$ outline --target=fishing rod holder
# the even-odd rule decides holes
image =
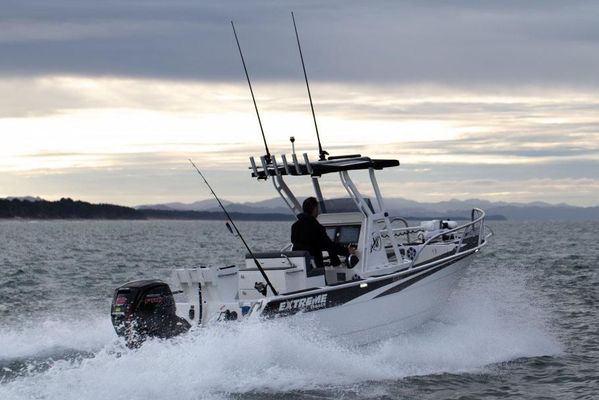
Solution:
[[[281,157],[285,171],[288,175],[291,175],[291,171],[285,154],[282,154]]]
[[[249,158],[250,160],[251,168],[255,176],[258,176],[258,172],[254,157],[253,156]]]
[[[313,174],[313,170],[308,157],[307,153],[303,153],[304,163],[305,161],[306,168],[309,174],[311,175]]]
[[[299,176],[304,175],[314,175],[314,170],[307,154],[308,153],[303,153],[303,163],[300,164],[297,156],[295,153],[291,155],[292,159],[292,163],[289,162],[285,154],[281,154],[281,165],[278,164],[274,155],[266,156],[260,156],[260,164],[257,164],[255,157],[249,157],[250,163],[250,168],[252,172],[252,177],[256,178],[259,180],[266,180],[270,177],[274,176],[289,175],[295,175]]]

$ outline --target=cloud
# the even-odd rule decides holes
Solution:
[[[427,171],[410,171],[406,168],[400,167],[394,170],[386,170],[379,174],[379,182],[384,195],[388,197],[402,197],[424,202],[434,202],[451,198],[464,199],[479,198],[496,201],[525,202],[542,200],[551,203],[566,203],[585,206],[597,205],[597,195],[599,191],[599,165],[579,164],[551,167],[547,172],[544,167],[536,171],[514,167],[446,165],[434,165]],[[125,163],[120,167],[83,167],[58,170],[54,173],[25,173],[3,172],[0,176],[0,196],[35,194],[48,199],[58,199],[65,196],[97,202],[105,202],[133,205],[177,201],[189,202],[209,198],[209,193],[186,160],[145,155],[129,155],[129,164]],[[210,168],[209,164],[201,164],[200,168],[221,198],[236,201],[255,201],[277,196],[270,183],[251,179],[247,168]],[[325,195],[332,196],[344,195],[335,176],[327,176],[323,181]],[[309,195],[311,188],[310,182],[296,178],[288,178],[289,185],[301,195]],[[355,179],[367,195],[369,193],[366,174],[357,173]]]
[[[316,144],[289,12],[295,10],[323,144],[333,154],[359,153],[400,159],[402,167],[382,174],[381,181],[388,195],[434,200],[450,197],[486,197],[492,199],[566,201],[578,204],[597,204],[599,167],[599,5],[584,1],[422,2],[300,1],[282,3],[268,0],[215,2],[173,1],[58,1],[50,3],[27,1],[2,3],[0,58],[0,188],[8,195],[31,194],[57,198],[67,195],[92,200],[134,204],[204,197],[186,163],[191,156],[213,175],[224,197],[242,200],[271,197],[271,186],[248,181],[247,156],[265,153],[228,20],[235,19],[272,153],[290,152],[289,136],[296,136],[298,149],[314,158]]]
[[[99,39],[119,38],[125,36],[134,36],[138,38],[152,35],[169,28],[171,24],[165,21],[156,20],[138,21],[132,20],[108,21],[42,21],[30,19],[10,20],[2,22],[0,28],[4,32],[0,39],[0,43],[13,44],[26,44],[34,43],[41,44],[51,42],[67,42],[71,41],[78,42]]]
[[[599,5],[585,1],[479,2],[452,1],[390,2],[333,1],[325,3],[310,1],[275,2],[268,0],[257,1],[197,2],[186,1],[160,2],[112,1],[98,2],[89,0],[74,2],[56,1],[45,3],[28,1],[12,2],[2,7],[0,50],[3,55],[0,65],[0,74],[9,75],[73,74],[223,81],[243,81],[243,75],[228,21],[236,20],[251,76],[257,80],[279,81],[286,80],[301,81],[301,71],[289,11],[295,9],[310,77],[315,81],[328,82],[428,83],[495,87],[548,84],[562,86],[597,87],[599,80],[596,71],[599,65]]]
[[[0,116],[7,118],[71,115],[78,110],[112,109],[136,115],[140,109],[174,115],[174,120],[185,119],[190,123],[177,124],[167,116],[151,125],[172,125],[173,130],[183,129],[188,133],[164,144],[168,149],[192,141],[191,114],[198,115],[198,137],[226,136],[243,124],[218,123],[219,114],[226,119],[239,119],[247,127],[256,127],[228,22],[230,18],[236,19],[250,69],[269,140],[276,149],[288,149],[287,136],[303,132],[301,141],[314,144],[308,118],[302,123],[307,107],[288,9],[296,9],[318,115],[327,147],[340,150],[370,151],[369,146],[352,147],[366,131],[374,148],[381,144],[412,161],[492,162],[546,162],[566,158],[596,158],[599,102],[596,95],[599,35],[597,5],[586,2],[513,2],[491,3],[451,2],[342,3],[301,2],[285,4],[270,1],[217,3],[171,2],[54,2],[50,5],[25,1],[3,7],[0,72]],[[281,132],[284,120],[291,121],[288,132]]]
[[[552,163],[562,160],[597,160],[599,155],[599,97],[594,93],[581,92],[574,98],[570,91],[542,89],[489,95],[484,92],[447,87],[402,85],[384,86],[316,84],[313,91],[318,94],[315,105],[323,143],[328,150],[337,153],[361,153],[400,158],[406,164],[444,163],[465,164],[510,164]],[[248,155],[262,153],[259,129],[247,90],[243,83],[191,82],[138,79],[59,77],[8,80],[0,85],[0,99],[4,99],[4,118],[0,118],[0,126],[4,132],[11,132],[10,141],[1,150],[4,168],[18,168],[17,163],[6,157],[27,159],[29,155],[58,153],[65,162],[69,157],[64,153],[79,154],[76,165],[84,159],[97,161],[97,154],[111,154],[121,157],[126,154],[152,153],[175,154],[199,154],[218,165],[244,165]],[[271,84],[261,83],[258,104],[272,153],[289,152],[288,136],[295,135],[299,151],[312,152],[316,144],[311,118],[302,84]]]

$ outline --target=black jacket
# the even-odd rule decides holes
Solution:
[[[332,241],[327,234],[325,227],[320,224],[317,219],[307,213],[302,213],[297,216],[298,220],[292,225],[291,232],[291,241],[293,245],[293,250],[306,250],[313,256],[316,267],[324,267],[322,251],[327,251],[330,257],[331,265],[335,266],[340,265],[340,261],[338,255],[348,256],[348,251],[344,247]]]

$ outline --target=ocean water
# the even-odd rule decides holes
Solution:
[[[135,352],[126,349],[116,337],[109,320],[110,299],[114,288],[125,281],[142,278],[160,278],[169,281],[172,268],[214,264],[242,263],[244,250],[221,222],[183,221],[0,221],[0,400],[27,399],[393,399],[492,399],[497,398],[558,399],[599,399],[599,244],[598,223],[490,222],[495,234],[487,248],[477,257],[437,318],[414,330],[382,342],[356,348],[322,334],[315,326],[282,320],[260,324],[238,323],[201,329],[170,341],[151,341]],[[283,247],[289,235],[289,224],[276,222],[243,222],[238,225],[253,248],[257,251]]]

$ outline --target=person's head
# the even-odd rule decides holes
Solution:
[[[318,202],[316,198],[312,197],[307,197],[304,201],[302,205],[303,212],[314,217],[317,217],[319,212]]]

